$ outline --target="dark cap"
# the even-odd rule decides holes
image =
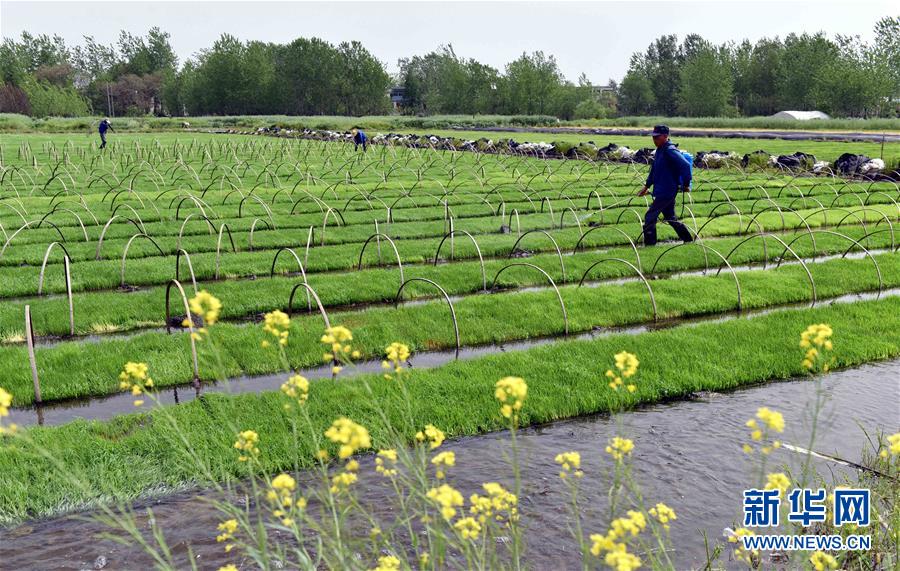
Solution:
[[[652,136],[665,135],[669,135],[669,127],[665,125],[660,124],[653,127]]]

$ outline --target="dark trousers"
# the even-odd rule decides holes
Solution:
[[[358,150],[359,145],[362,145],[363,149],[363,152],[366,152],[367,148],[367,143],[368,142],[364,141],[363,142],[354,144],[354,151]]]
[[[102,142],[100,148],[101,149],[105,148],[106,144],[107,144],[105,132],[100,132],[100,137]]]
[[[645,246],[651,246],[657,244],[657,238],[656,225],[660,214],[662,214],[664,221],[670,225],[676,232],[679,238],[685,242],[689,242],[693,241],[692,236],[686,226],[677,219],[675,212],[676,195],[670,198],[654,198],[645,216],[643,237]]]

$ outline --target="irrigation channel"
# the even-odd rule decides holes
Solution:
[[[519,433],[524,482],[520,507],[526,527],[527,561],[532,569],[570,569],[579,567],[579,558],[569,531],[571,519],[567,511],[567,492],[559,480],[553,457],[561,451],[576,450],[582,454],[585,477],[582,484],[582,524],[588,532],[603,532],[607,524],[607,488],[591,484],[604,478],[610,466],[602,451],[609,437],[623,434],[635,440],[634,471],[648,502],[662,501],[674,508],[679,518],[672,525],[673,560],[678,569],[701,568],[707,563],[702,532],[708,535],[711,545],[722,540],[723,529],[739,523],[742,491],[748,487],[748,462],[739,445],[746,439],[745,421],[761,405],[786,412],[785,443],[803,447],[808,440],[808,410],[817,385],[806,378],[762,385],[725,393],[700,393],[687,400],[644,407],[618,416],[597,415],[528,428]],[[868,438],[880,431],[893,432],[900,427],[900,361],[894,360],[831,373],[821,379],[821,386],[828,398],[814,451],[857,463]],[[0,561],[5,569],[80,569],[102,564],[108,569],[148,568],[152,561],[133,545],[125,547],[106,539],[91,539],[107,530],[87,514],[35,522],[0,531]],[[179,562],[186,567],[189,547],[200,569],[214,569],[233,560],[215,540],[216,526],[223,516],[209,503],[212,493],[190,491],[135,505],[139,509],[150,506]],[[499,432],[447,442],[443,448],[456,452],[457,464],[450,476],[464,495],[478,490],[481,482],[497,480],[508,486],[512,476],[497,461],[509,452],[508,434]],[[372,477],[361,490],[361,499],[377,513],[387,514],[392,504],[390,487]],[[829,483],[855,478],[853,469],[832,460],[816,459],[817,472]],[[804,457],[783,447],[772,455],[770,467],[785,466],[797,473]],[[373,473],[372,456],[360,457],[362,475]],[[727,549],[719,562],[726,568],[745,569],[730,559]],[[301,483],[313,482],[312,474],[300,474]]]
[[[45,404],[11,409],[6,420],[23,427],[34,425],[49,426],[59,425],[76,420],[108,420],[117,415],[134,413],[133,397],[128,391],[111,395],[65,400]],[[175,405],[188,402],[205,394],[220,392],[228,394],[255,393],[278,390],[284,381],[284,374],[257,376],[243,376],[221,382],[184,383],[159,392],[157,398],[161,405]],[[571,340],[590,339],[617,334],[634,335],[651,331],[707,323],[750,318],[779,311],[809,307],[809,302],[769,307],[741,312],[736,311],[691,317],[667,319],[650,323],[618,327],[596,327],[590,331],[567,338]],[[430,351],[414,354],[407,363],[410,367],[419,368],[437,367],[456,359],[471,359],[500,352],[515,351],[561,341],[563,337],[552,336],[507,343],[464,347],[458,352],[452,350]],[[882,291],[847,294],[832,298],[820,300],[820,305],[841,304],[900,295],[900,287]],[[332,378],[331,363],[318,367],[302,369],[297,372],[310,380]],[[358,363],[356,373],[372,373],[381,371],[381,360]]]

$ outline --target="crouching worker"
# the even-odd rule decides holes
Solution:
[[[679,238],[685,243],[693,241],[692,235],[684,224],[677,219],[675,212],[675,204],[678,191],[690,192],[691,174],[691,165],[678,149],[669,140],[669,128],[665,125],[658,125],[653,128],[652,137],[656,150],[654,159],[646,183],[637,195],[645,196],[652,186],[653,201],[646,214],[643,228],[644,246],[651,246],[657,243],[656,224],[661,213],[663,218],[676,232]]]
[[[107,146],[106,136],[107,130],[113,130],[111,125],[108,119],[104,118],[100,123],[98,128],[101,140],[101,144],[99,148],[103,149]]]
[[[367,149],[367,136],[362,130],[358,128],[354,128],[352,131],[353,135],[354,147],[354,151],[357,151],[359,146],[361,145],[365,153]]]

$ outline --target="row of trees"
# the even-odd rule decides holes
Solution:
[[[83,45],[70,49],[60,37],[36,36],[24,33],[18,41],[6,39],[0,47],[0,112],[15,112],[38,116],[56,115],[71,116],[110,112],[116,115],[182,114],[310,114],[360,115],[384,113],[390,108],[386,92],[392,83],[382,64],[358,42],[342,43],[336,46],[322,40],[301,38],[287,45],[251,41],[245,42],[227,34],[220,37],[213,46],[180,66],[167,33],[153,27],[145,38],[122,31],[116,46],[104,46],[87,36]]]
[[[112,112],[116,115],[173,114],[244,114],[357,115],[385,113],[390,110],[389,87],[399,86],[403,112],[419,114],[506,114],[551,115],[566,119],[633,115],[744,116],[768,115],[783,109],[818,109],[840,116],[894,116],[900,101],[900,18],[884,18],[875,25],[875,40],[869,45],[856,38],[805,34],[716,46],[698,35],[659,37],[644,52],[632,54],[627,74],[619,85],[612,81],[602,89],[594,88],[583,73],[574,84],[564,77],[555,58],[542,52],[524,53],[501,70],[457,55],[449,45],[429,53],[400,60],[398,77],[390,78],[383,65],[357,41],[335,45],[316,38],[300,38],[288,44],[247,41],[224,34],[211,46],[180,66],[168,34],[155,27],[144,37],[122,31],[115,45],[105,46],[86,36],[83,44],[71,48],[59,37],[23,35],[19,40],[6,39],[0,47],[0,112],[16,112],[39,116]]]
[[[822,34],[791,34],[783,39],[762,38],[754,44],[746,40],[739,44],[714,45],[697,35],[688,35],[680,44],[675,36],[661,36],[643,52],[632,55],[629,69],[619,88],[620,113],[632,115],[743,116],[768,115],[784,109],[808,110],[817,109],[836,115],[853,117],[890,116],[896,114],[900,96],[900,18],[884,18],[875,25],[874,41],[870,44],[862,43],[858,37],[837,36],[833,41]]]
[[[506,65],[504,74],[494,68],[472,59],[467,60],[456,55],[452,46],[444,46],[428,54],[400,60],[399,83],[404,90],[406,112],[436,114],[503,114],[552,115],[566,119],[582,116],[599,116],[615,113],[615,98],[606,97],[601,101],[595,97],[590,81],[583,73],[577,84],[567,81],[563,75],[554,56],[539,51],[523,55]]]

